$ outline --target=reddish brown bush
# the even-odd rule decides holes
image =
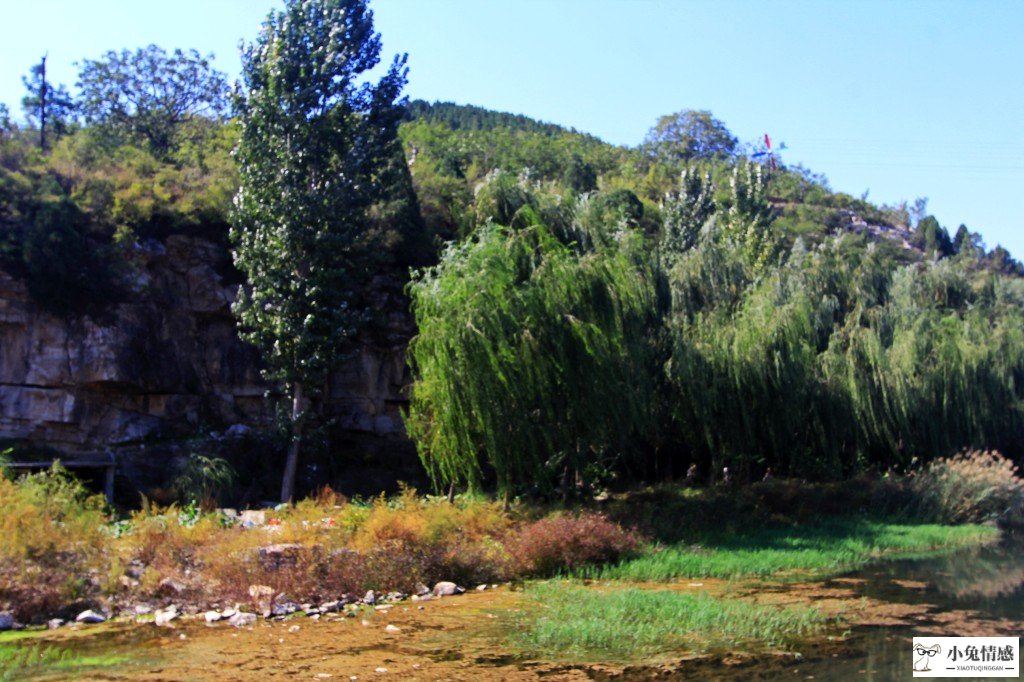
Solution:
[[[635,555],[641,546],[640,538],[600,514],[583,513],[575,516],[564,515],[546,518],[525,526],[512,542],[513,552],[517,559],[520,572],[526,575],[549,575],[572,570],[584,565],[613,562]]]

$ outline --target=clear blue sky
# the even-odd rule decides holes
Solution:
[[[1019,258],[1024,256],[1024,224],[1019,206],[1024,187],[1024,3],[1017,0],[899,1],[581,0],[376,0],[372,5],[387,54],[409,53],[410,97],[456,101],[519,113],[581,129],[616,144],[637,145],[660,115],[683,109],[709,109],[743,141],[753,141],[766,132],[788,146],[782,158],[825,174],[836,189],[886,204],[928,196],[930,211],[953,232],[961,222],[980,232],[990,247],[1000,242]],[[76,59],[97,57],[109,49],[134,48],[150,43],[216,53],[216,66],[236,77],[239,40],[252,40],[274,0],[3,0],[0,4],[0,99],[16,111],[23,92],[20,78],[47,49],[53,81],[74,85]]]

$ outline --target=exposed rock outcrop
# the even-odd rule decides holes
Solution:
[[[153,241],[132,250],[131,295],[107,307],[101,316],[63,319],[46,312],[31,299],[24,283],[0,271],[0,438],[29,441],[67,452],[85,452],[159,439],[182,437],[234,424],[264,427],[272,416],[272,401],[266,397],[269,386],[260,378],[258,353],[238,338],[230,306],[239,286],[224,247],[191,235],[172,235],[163,243]],[[357,436],[404,440],[400,409],[405,400],[406,374],[404,348],[414,329],[398,276],[382,275],[374,279],[369,299],[378,319],[375,332],[366,334],[353,356],[331,384],[329,408],[342,427]]]

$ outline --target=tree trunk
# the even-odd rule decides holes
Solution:
[[[40,105],[39,109],[40,119],[40,149],[45,152],[46,146],[45,129],[46,131],[46,114],[47,110],[46,103],[47,92],[46,69],[46,55],[44,55],[41,62],[41,79],[39,93]]]
[[[302,411],[302,384],[296,381],[293,395],[292,422],[292,440],[286,460],[282,484],[281,501],[285,503],[293,502],[296,475],[302,435],[301,415]]]

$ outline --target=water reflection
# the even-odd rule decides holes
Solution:
[[[849,680],[896,680],[912,678],[912,637],[928,633],[955,636],[965,627],[974,635],[1016,635],[1021,633],[1024,616],[1024,544],[1021,537],[1011,537],[1002,544],[930,559],[883,563],[849,575],[839,584],[852,585],[859,595],[891,603],[926,605],[927,628],[923,623],[894,626],[866,626],[855,629],[848,642],[849,648],[840,655],[826,648],[808,653],[803,661],[788,667],[786,671],[757,676],[763,679],[822,679],[838,682]],[[951,617],[959,611],[963,618]]]

